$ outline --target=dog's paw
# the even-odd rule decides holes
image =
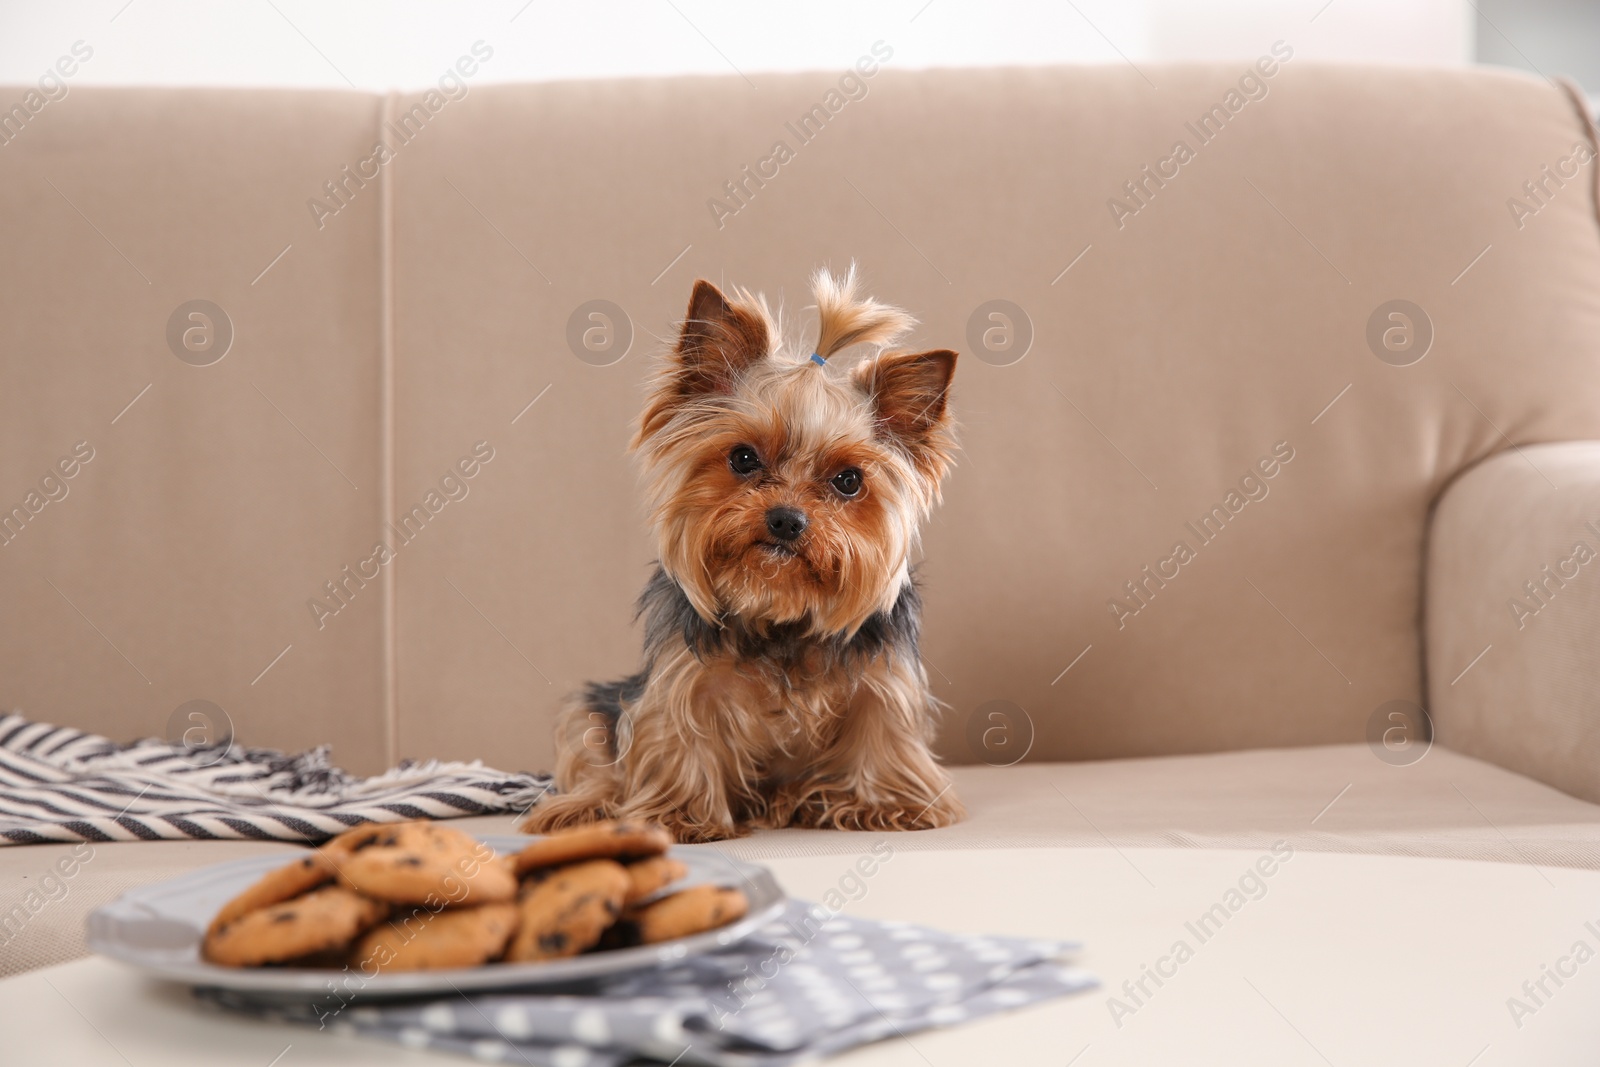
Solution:
[[[523,833],[543,834],[589,824],[608,818],[607,813],[589,797],[578,794],[563,795],[547,795],[526,814],[519,828]]]
[[[947,788],[918,812],[913,814],[905,829],[929,829],[949,826],[964,820],[966,816],[966,810],[952,789]]]
[[[796,811],[794,825],[855,831],[908,831],[939,828],[955,824],[965,818],[965,809],[950,789],[930,799],[902,798],[870,802],[853,795],[817,794]]]
[[[733,822],[711,821],[695,821],[679,813],[665,812],[652,812],[646,817],[665,827],[679,843],[704,843],[746,836],[749,832],[749,828]]]

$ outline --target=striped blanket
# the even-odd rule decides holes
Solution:
[[[527,810],[552,788],[549,775],[504,772],[473,763],[405,762],[379,776],[359,780],[330,765],[326,746],[291,756],[272,750],[237,747],[193,748],[152,738],[125,745],[82,731],[30,721],[18,714],[0,715],[0,844],[201,838],[257,839],[317,843],[360,823],[453,817]]]

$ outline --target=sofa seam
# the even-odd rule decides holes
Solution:
[[[394,306],[394,177],[391,168],[384,168],[381,176],[378,245],[379,291],[379,459],[380,465],[378,530],[380,537],[394,509],[395,454]],[[385,766],[395,766],[399,760],[398,665],[396,642],[397,586],[394,564],[382,569],[380,628],[381,696]],[[400,94],[392,90],[381,97],[375,136],[381,144],[385,128],[394,118]]]

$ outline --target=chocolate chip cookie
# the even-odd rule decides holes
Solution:
[[[436,912],[421,907],[397,916],[367,933],[357,944],[352,955],[363,967],[383,971],[410,971],[478,966],[500,957],[517,926],[518,908],[514,903],[492,903],[479,906],[447,909]]]
[[[343,948],[388,914],[389,906],[337,885],[329,885],[291,899],[250,911],[208,933],[203,944],[203,956],[211,962],[227,966],[252,966],[289,960]]]
[[[223,927],[250,912],[291,899],[334,879],[336,872],[335,867],[326,855],[320,852],[312,852],[287,866],[273,870],[243,892],[225,904],[213,918],[208,928],[208,936],[214,935]]]
[[[519,907],[519,927],[504,957],[509,963],[572,957],[596,944],[605,930],[615,922],[632,882],[626,870],[612,859],[596,859],[537,873],[524,887]]]
[[[748,900],[742,891],[733,887],[698,885],[675,893],[642,907],[630,910],[606,935],[606,947],[625,947],[642,944],[655,944],[719,928],[743,918],[748,910]]]
[[[625,868],[632,884],[624,901],[625,906],[633,905],[686,876],[688,872],[687,865],[664,854],[628,863]]]
[[[662,854],[675,842],[671,834],[660,826],[632,821],[604,821],[549,835],[529,844],[514,857],[516,873],[522,875],[535,868],[553,866],[594,859],[636,859]]]
[[[340,884],[381,900],[399,904],[424,904],[430,907],[474,905],[507,902],[515,897],[518,884],[510,866],[486,845],[461,832],[432,822],[416,822],[364,826],[334,838],[322,848],[337,869]]]

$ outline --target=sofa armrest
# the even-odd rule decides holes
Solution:
[[[1600,440],[1514,448],[1467,471],[1445,490],[1436,507],[1429,534],[1424,605],[1424,638],[1429,709],[1438,743],[1520,772],[1587,800],[1600,801]]]

